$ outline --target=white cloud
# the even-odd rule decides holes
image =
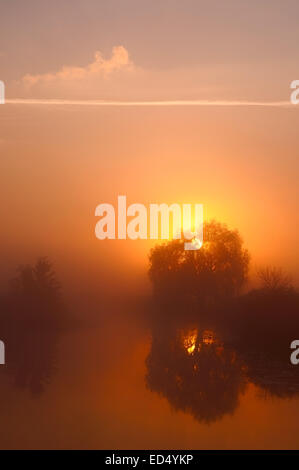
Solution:
[[[128,51],[122,46],[115,46],[112,51],[112,55],[110,59],[104,59],[100,51],[96,51],[94,55],[94,61],[84,67],[68,66],[64,66],[58,71],[54,73],[39,74],[35,75],[27,74],[22,79],[23,83],[28,86],[32,86],[38,84],[43,84],[57,82],[82,81],[87,79],[96,78],[101,78],[106,77],[116,71],[132,69],[134,65],[130,62]]]
[[[202,68],[193,70],[183,68],[175,70],[166,68],[160,69],[155,68],[145,69],[133,63],[126,48],[121,45],[113,47],[110,58],[104,58],[100,51],[95,51],[93,61],[84,66],[63,66],[57,71],[39,74],[26,74],[18,81],[10,84],[7,99],[13,97],[12,103],[17,99],[19,103],[24,99],[37,100],[41,103],[45,100],[62,100],[66,102],[82,100],[126,101],[143,102],[147,100],[159,101],[163,100],[185,100],[202,97],[206,97],[210,88],[202,84],[200,77],[203,72]]]
[[[129,93],[134,88],[133,83],[139,80],[140,68],[136,67],[132,61],[126,48],[120,45],[113,47],[111,57],[105,58],[99,50],[94,53],[94,59],[86,65],[65,65],[59,69],[53,72],[38,74],[26,74],[19,81],[15,81],[9,85],[8,97],[17,97],[39,99],[121,99]]]
[[[66,65],[53,72],[34,74],[26,74],[18,81],[8,84],[6,101],[21,104],[26,99],[26,103],[53,104],[84,104],[88,100],[97,105],[112,105],[116,104],[133,105],[150,103],[157,105],[181,105],[194,104],[203,106],[210,105],[243,105],[247,104],[260,105],[281,105],[278,92],[273,95],[269,92],[266,97],[264,86],[259,90],[251,70],[243,66],[241,72],[230,66],[224,66],[220,64],[209,66],[196,65],[191,67],[181,67],[177,68],[159,67],[143,68],[133,63],[126,48],[120,45],[113,48],[110,58],[104,58],[100,51],[94,52],[94,59],[86,65]]]

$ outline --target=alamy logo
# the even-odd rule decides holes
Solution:
[[[290,85],[291,89],[295,89],[294,90],[291,94],[291,95],[290,99],[292,104],[299,104],[299,80],[293,80]]]
[[[290,358],[290,362],[294,365],[298,365],[299,363],[299,340],[293,340],[290,346],[291,349],[295,349],[294,350],[291,354]]]
[[[116,235],[116,214],[113,205],[104,203],[97,206],[95,211],[95,215],[102,218],[97,223],[95,229],[96,237],[101,240],[108,239],[130,239],[134,240],[141,239],[182,239],[187,240],[184,244],[184,250],[197,250],[201,248],[203,241],[203,204],[173,204],[169,205],[165,204],[149,204],[149,214],[146,207],[142,204],[136,203],[132,204],[127,207],[126,200],[126,196],[118,196],[117,225],[117,238]],[[127,216],[131,218],[127,225]]]
[[[0,365],[4,365],[5,363],[5,347],[4,342],[0,340]]]
[[[0,80],[0,104],[4,104],[5,102],[5,87],[4,82]]]

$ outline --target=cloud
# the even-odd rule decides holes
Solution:
[[[63,104],[107,106],[171,106],[186,105],[207,106],[285,106],[289,103],[280,100],[281,93],[275,84],[265,90],[264,79],[261,83],[254,72],[248,67],[242,66],[242,69],[220,64],[204,66],[200,63],[191,67],[183,66],[176,68],[158,67],[143,68],[132,61],[128,52],[123,45],[113,47],[110,58],[105,58],[99,50],[94,53],[94,59],[86,65],[72,66],[66,65],[53,72],[24,75],[21,79],[8,84],[6,96],[6,103],[23,104]],[[269,77],[266,73],[260,74],[264,77]]]
[[[113,47],[110,58],[105,58],[100,51],[95,51],[93,61],[83,66],[73,66],[65,65],[56,71],[42,74],[27,74],[18,81],[15,81],[9,88],[9,96],[36,99],[113,99],[129,99],[130,92],[134,91],[134,83],[139,82],[141,70],[132,61],[127,50],[123,45]]]
[[[28,87],[56,82],[57,84],[65,82],[84,81],[92,79],[103,78],[107,77],[114,72],[118,71],[131,69],[134,67],[131,61],[130,62],[128,51],[122,46],[117,46],[112,49],[112,55],[110,59],[104,59],[100,51],[96,51],[94,55],[94,61],[84,67],[68,66],[64,66],[58,71],[54,73],[39,74],[35,75],[27,74],[23,77],[22,82]]]

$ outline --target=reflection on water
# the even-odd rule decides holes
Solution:
[[[218,420],[225,414],[232,414],[238,405],[239,401],[239,396],[245,389],[244,367],[234,350],[225,347],[212,330],[195,328],[188,330],[175,329],[171,331],[165,331],[165,335],[161,335],[161,329],[153,333],[152,348],[147,360],[147,370],[146,383],[150,390],[155,391],[167,398],[172,407],[176,410],[181,410],[190,414],[199,421],[209,423]]]
[[[242,289],[247,279],[250,257],[238,232],[230,230],[224,225],[214,221],[204,223],[205,242],[200,250],[193,252],[184,251],[182,241],[174,240],[154,247],[151,251],[149,273],[153,287],[154,303],[151,321],[152,339],[151,350],[146,361],[147,367],[146,383],[148,388],[167,399],[173,409],[190,414],[200,423],[214,423],[236,412],[242,397],[250,386],[255,385],[264,397],[290,398],[299,395],[299,368],[290,364],[290,343],[299,335],[299,294],[281,269],[273,268],[260,269],[259,275],[261,286],[242,295]]]
[[[217,326],[186,320],[153,323],[149,329],[140,318],[140,309],[122,305],[109,310],[106,314],[100,313],[101,322],[93,327],[78,328],[60,335],[58,344],[44,339],[32,341],[23,364],[26,375],[20,389],[16,373],[2,374],[0,394],[0,413],[1,417],[0,448],[188,448],[294,448],[297,444],[296,432],[299,415],[299,384],[297,368],[289,365],[288,354],[280,360],[271,361],[271,354],[265,355],[254,349],[245,351],[237,337],[231,338]],[[38,377],[43,386],[42,394],[34,395],[28,381]],[[55,349],[55,369],[44,379],[54,345]],[[23,362],[18,357],[19,371]]]
[[[17,276],[13,279],[10,290],[2,300],[1,305],[0,325],[1,337],[4,341],[6,346],[6,364],[0,369],[2,380],[7,375],[14,385],[20,388],[29,389],[34,396],[39,396],[49,382],[56,369],[57,347],[60,337],[66,326],[66,313],[60,296],[60,287],[50,263],[46,258],[42,258],[33,266],[21,266],[18,270]]]
[[[201,311],[196,304],[155,303],[150,307],[141,302],[114,304],[109,300],[106,307],[95,308],[93,326],[85,322],[71,329],[52,268],[46,260],[40,260],[35,266],[22,268],[13,285],[12,292],[1,300],[0,333],[6,344],[6,365],[0,367],[0,448],[207,448],[297,448],[296,432],[299,415],[299,368],[290,364],[290,343],[298,334],[298,293],[293,290],[259,290],[216,304]]]
[[[146,384],[150,390],[166,397],[173,409],[189,413],[200,422],[210,423],[220,419],[226,414],[232,414],[238,406],[240,397],[245,391],[247,386],[251,383],[258,386],[264,397],[273,395],[283,398],[288,398],[299,394],[299,370],[287,361],[273,359],[270,351],[238,350],[239,340],[227,342],[221,340],[221,336],[216,334],[215,330],[198,327],[182,327],[180,319],[179,326],[161,328],[161,324],[152,330],[152,347],[146,361],[147,367]]]

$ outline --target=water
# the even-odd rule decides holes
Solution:
[[[41,376],[42,387],[31,387],[31,376],[35,374],[34,385],[42,370],[45,353],[41,356],[39,368],[31,368],[30,363],[38,353],[38,347],[23,360],[24,373],[20,382],[17,372],[11,374],[1,368],[0,443],[1,449],[74,449],[78,448],[119,449],[251,449],[298,448],[297,430],[299,415],[299,381],[296,367],[273,362],[257,357],[254,351],[249,354],[237,353],[229,342],[219,337],[215,331],[181,322],[179,326],[151,325],[119,307],[117,311],[108,312],[97,325],[81,327],[63,334],[51,354],[52,366],[47,377]]]

